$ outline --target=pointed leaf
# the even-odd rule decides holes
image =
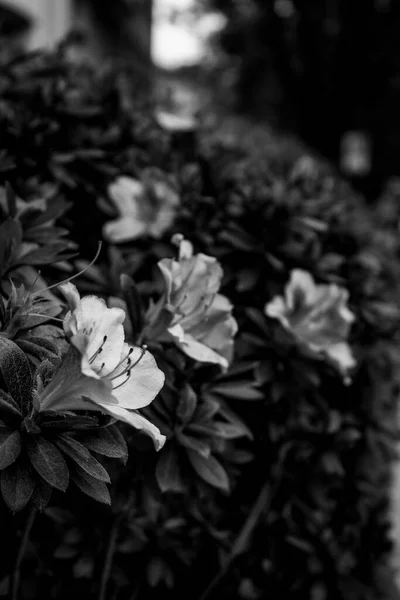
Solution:
[[[90,453],[80,442],[69,436],[60,434],[55,443],[61,451],[73,461],[80,466],[83,470],[94,478],[105,482],[110,483],[110,479],[106,470]]]
[[[192,418],[195,410],[197,406],[197,396],[194,390],[189,384],[185,384],[181,392],[178,405],[176,412],[177,415],[182,422],[185,423],[189,422]]]
[[[172,443],[171,444],[165,447],[162,451],[156,467],[156,476],[157,482],[162,492],[170,491],[181,492],[185,492],[185,487],[178,461],[178,455]]]
[[[80,438],[85,447],[101,455],[112,458],[119,458],[126,459],[128,455],[128,448],[125,439],[119,430],[117,426],[112,426],[99,429],[92,434],[84,435],[84,437]]]
[[[16,512],[24,508],[31,498],[36,484],[35,477],[28,467],[20,461],[18,461],[1,472],[1,483],[0,487],[3,498],[8,508],[14,512]]]
[[[39,477],[36,484],[32,497],[32,501],[36,508],[41,512],[45,509],[48,504],[51,497],[52,491],[52,487],[48,484],[41,478]]]
[[[69,480],[69,473],[67,465],[60,451],[50,442],[41,436],[31,436],[27,445],[29,458],[34,468],[41,477],[51,486],[62,491],[66,491]]]
[[[7,386],[9,392],[13,398],[18,404],[21,409],[23,415],[27,414],[31,400],[33,383],[29,362],[23,351],[12,341],[0,335],[0,371]]]
[[[129,317],[132,325],[132,329],[135,337],[142,332],[144,324],[144,318],[141,298],[135,283],[131,277],[124,273],[120,277],[120,282],[122,291],[126,304]]]
[[[17,403],[13,399],[11,396],[2,390],[0,390],[0,417],[7,419],[8,418],[17,421],[21,420],[21,413]]]
[[[111,499],[109,491],[105,483],[93,478],[78,467],[71,473],[71,479],[76,486],[84,493],[95,500],[102,503],[110,505],[111,503]]]
[[[260,400],[264,398],[264,393],[260,390],[256,388],[252,382],[246,381],[236,381],[238,382],[220,383],[212,386],[212,393],[217,394],[230,399],[245,400]]]
[[[211,451],[210,445],[201,439],[179,433],[177,437],[178,442],[183,446],[188,449],[197,452],[206,458],[210,457]]]
[[[18,457],[20,453],[21,449],[21,440],[19,431],[10,429],[0,429],[0,471],[6,468],[14,462]]]
[[[207,483],[223,491],[228,492],[230,487],[228,475],[220,463],[212,456],[206,458],[194,451],[188,450],[187,455],[191,464],[198,475]]]
[[[5,273],[10,268],[17,253],[17,249],[21,243],[22,239],[22,230],[21,226],[16,220],[8,219],[0,225],[0,275]]]

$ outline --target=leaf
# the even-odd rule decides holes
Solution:
[[[28,455],[32,465],[39,475],[51,486],[62,491],[66,491],[69,480],[69,473],[67,465],[61,453],[52,443],[41,436],[30,436],[27,446]]]
[[[11,219],[8,219],[0,225],[0,275],[4,275],[11,266],[12,266],[14,255],[22,240],[22,229],[20,224],[16,221]]]
[[[128,453],[128,448],[125,439],[119,430],[117,426],[109,426],[111,427],[102,428],[93,433],[94,434],[85,435],[81,439],[82,443],[90,450],[102,455],[112,458],[121,458],[126,460]]]
[[[134,335],[137,336],[143,331],[144,321],[143,309],[140,295],[133,279],[123,272],[120,277],[120,283],[124,299],[126,303],[128,314],[131,322]]]
[[[264,398],[264,393],[255,387],[253,383],[249,381],[238,381],[234,383],[222,383],[214,385],[210,390],[213,393],[229,399],[244,400],[260,400]]]
[[[33,340],[38,338],[34,338],[29,340],[25,340],[21,339],[17,341],[18,345],[23,351],[26,355],[30,355],[36,358],[40,361],[49,360],[52,358],[54,359],[58,358],[54,348],[50,351],[41,344],[33,341]]]
[[[181,445],[190,450],[197,452],[206,458],[210,457],[211,451],[210,445],[204,441],[200,439],[180,433],[177,433],[177,440]]]
[[[111,503],[111,499],[109,491],[105,483],[93,478],[78,467],[71,473],[71,479],[76,486],[85,494],[99,502],[110,505]]]
[[[194,451],[188,450],[187,455],[191,464],[198,475],[207,483],[214,487],[226,492],[229,492],[230,485],[228,476],[225,470],[219,462],[212,456],[206,458]]]
[[[224,439],[236,439],[242,437],[248,437],[249,439],[253,439],[253,436],[251,432],[244,424],[238,423],[223,423],[217,422],[215,425],[218,436]]]
[[[4,391],[0,389],[0,417],[11,418],[11,419],[20,421],[22,415],[18,406],[11,396]]]
[[[197,396],[195,392],[191,386],[186,383],[183,387],[181,391],[177,408],[176,413],[177,417],[184,423],[189,422],[192,418],[194,413],[197,406]]]
[[[74,430],[83,430],[92,429],[98,427],[98,421],[96,417],[79,415],[79,416],[66,413],[53,413],[49,411],[41,413],[40,427],[43,429],[64,432]]]
[[[18,457],[20,453],[21,449],[21,439],[19,431],[15,430],[7,429],[0,429],[0,471],[6,468],[14,462]]]
[[[79,442],[71,437],[66,435],[60,435],[55,441],[55,443],[59,449],[73,461],[81,467],[83,471],[95,478],[105,482],[110,483],[109,475],[104,467],[92,456],[87,448]]]
[[[35,487],[36,482],[34,477],[27,466],[20,461],[18,461],[1,472],[1,483],[0,487],[3,498],[8,508],[14,512],[20,511],[24,508],[31,498]]]
[[[178,461],[178,455],[173,444],[168,444],[162,451],[156,467],[156,471],[155,474],[157,482],[162,492],[170,491],[181,492],[185,492],[185,487]]]
[[[48,484],[41,478],[38,478],[32,497],[32,501],[36,508],[41,512],[45,509],[49,502],[51,497],[52,491],[52,487]]]
[[[23,351],[12,341],[0,335],[0,370],[9,392],[13,398],[18,404],[24,416],[28,412],[32,394],[33,382],[29,362]]]

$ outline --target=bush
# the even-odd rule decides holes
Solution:
[[[0,201],[2,302],[0,309],[1,454],[4,539],[13,550],[3,563],[1,593],[20,588],[20,597],[67,598],[73,593],[99,598],[160,597],[314,598],[335,599],[388,597],[394,593],[389,565],[388,505],[391,463],[397,434],[396,415],[399,313],[397,298],[398,269],[395,254],[359,197],[325,165],[290,140],[284,140],[245,123],[229,129],[195,135],[164,131],[149,107],[135,99],[129,108],[120,92],[116,73],[94,74],[89,68],[69,65],[60,53],[27,56],[3,67],[0,77],[0,170],[4,189]],[[133,351],[121,355],[121,372],[111,370],[118,383],[112,391],[103,367],[116,351],[109,344],[121,331],[122,308],[127,314],[124,333]],[[119,384],[134,386],[128,410],[109,398],[125,388]],[[83,270],[74,282],[83,298],[81,305],[72,283],[57,284]],[[91,263],[101,238],[105,241],[95,264]],[[22,534],[31,527],[29,545]],[[94,342],[87,318],[98,336]],[[87,293],[106,299],[108,306]]]

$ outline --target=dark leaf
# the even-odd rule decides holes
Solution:
[[[132,325],[133,335],[136,337],[142,332],[144,324],[144,319],[141,298],[133,279],[124,273],[120,277],[120,283],[124,299],[126,303],[128,314]]]
[[[62,491],[66,491],[69,480],[69,473],[67,465],[61,453],[52,443],[41,436],[30,436],[27,446],[29,458],[34,468],[41,477],[51,486]]]
[[[49,502],[51,497],[52,491],[52,487],[48,484],[41,478],[39,477],[36,484],[32,497],[32,501],[36,508],[41,512],[45,509]]]
[[[90,450],[102,455],[112,458],[121,458],[126,460],[128,453],[128,448],[125,439],[119,430],[117,426],[109,426],[111,427],[102,428],[93,433],[80,438],[82,443]]]
[[[264,393],[258,389],[249,381],[236,381],[238,382],[226,383],[219,383],[212,386],[212,390],[213,394],[217,394],[229,399],[242,400],[260,400],[264,398]]]
[[[0,336],[0,371],[7,386],[9,392],[13,398],[18,404],[23,415],[27,414],[32,396],[32,389],[33,385],[32,376],[28,360],[23,351],[12,341],[4,337]]]
[[[206,458],[194,451],[188,450],[187,453],[189,460],[197,474],[207,483],[223,491],[228,492],[230,487],[228,475],[220,463],[212,456]]]
[[[61,413],[43,412],[41,415],[40,425],[42,429],[60,431],[58,432],[63,432],[75,430],[84,430],[96,428],[98,427],[98,421],[96,417],[88,416],[78,416],[66,413]]]
[[[108,474],[104,467],[92,456],[87,448],[72,437],[65,435],[60,435],[55,441],[55,443],[61,451],[82,468],[83,470],[94,478],[105,482],[110,483],[110,479]]]
[[[178,461],[178,456],[173,444],[167,444],[165,448],[161,451],[161,455],[158,461],[155,474],[156,476],[157,482],[162,492],[170,491],[181,492],[185,492],[185,486],[182,478]]]
[[[11,396],[2,390],[0,390],[0,417],[7,419],[7,418],[18,421],[21,419],[21,413],[18,405]]]
[[[9,219],[0,225],[0,275],[5,273],[12,266],[14,257],[17,253],[17,249],[20,245],[22,240],[22,229],[20,224],[16,221]]]
[[[20,453],[21,449],[21,440],[19,431],[10,429],[6,429],[0,428],[0,470],[4,469],[13,463],[18,457]]]
[[[177,435],[177,439],[179,444],[190,450],[194,450],[206,458],[210,457],[211,449],[208,443],[201,439],[190,436],[181,433]]]
[[[93,478],[78,467],[71,473],[71,479],[78,488],[84,493],[95,500],[102,503],[110,505],[111,503],[111,499],[108,488],[105,483]]]
[[[195,392],[191,386],[186,383],[183,387],[180,394],[179,401],[177,408],[176,413],[179,419],[184,423],[189,422],[192,418],[194,413],[197,406],[197,396]]]
[[[28,467],[19,461],[9,467],[1,473],[1,490],[3,498],[8,508],[14,512],[20,511],[24,508],[31,498],[36,484],[35,478]]]

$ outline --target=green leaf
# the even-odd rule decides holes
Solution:
[[[109,426],[111,427],[102,428],[93,433],[80,438],[85,447],[101,455],[112,458],[121,458],[126,460],[128,455],[128,448],[125,439],[119,430],[117,426]]]
[[[36,481],[34,476],[30,469],[20,461],[18,461],[1,472],[1,483],[0,487],[3,498],[8,508],[14,512],[19,511],[24,508],[31,498],[35,487]]]
[[[69,480],[69,473],[67,465],[61,453],[52,443],[41,436],[30,436],[27,446],[29,458],[34,468],[41,477],[51,486],[62,491],[66,491]]]
[[[53,347],[51,351],[43,346],[42,344],[34,342],[33,339],[27,340],[20,339],[17,343],[20,348],[26,355],[30,355],[36,358],[40,361],[48,360],[53,359],[57,359],[58,357]]]
[[[27,414],[31,402],[33,382],[29,362],[23,351],[12,341],[4,337],[0,336],[0,370],[9,392],[13,398],[18,404],[23,415]]]
[[[0,429],[0,471],[6,468],[14,462],[18,457],[20,453],[21,449],[21,439],[19,431],[10,429]]]
[[[206,458],[194,451],[188,450],[187,455],[192,466],[198,475],[207,483],[214,487],[226,492],[228,492],[230,487],[228,475],[220,463],[212,456]]]
[[[162,492],[170,491],[181,492],[185,492],[185,485],[181,474],[181,470],[178,461],[178,455],[173,445],[174,444],[169,444],[161,451],[161,455],[158,461],[155,474],[156,476],[157,482]]]
[[[111,499],[109,491],[105,483],[93,478],[78,467],[71,473],[71,479],[76,486],[85,494],[99,502],[110,505],[111,503]]]
[[[109,475],[104,467],[92,456],[87,448],[72,437],[65,435],[60,435],[55,442],[59,449],[73,461],[80,466],[83,470],[94,478],[105,482],[110,483]]]

